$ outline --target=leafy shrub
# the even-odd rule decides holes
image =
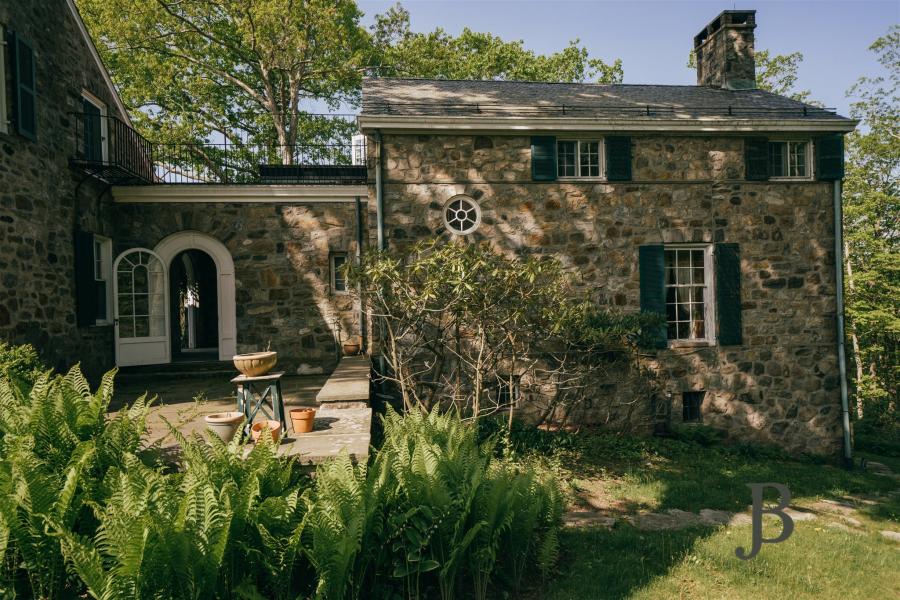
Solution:
[[[854,428],[854,439],[856,449],[886,456],[895,457],[900,457],[900,424],[895,423],[891,426],[886,426],[881,422],[868,419],[856,422]]]
[[[573,450],[578,446],[579,440],[578,435],[564,430],[557,431],[539,428],[516,419],[512,420],[511,428],[508,417],[503,416],[484,418],[478,421],[478,435],[480,440],[485,441],[492,437],[496,437],[500,442],[497,448],[502,449],[508,448],[517,454],[525,455],[535,453],[548,456],[552,456],[562,451]]]
[[[29,388],[47,368],[41,362],[35,349],[29,344],[14,346],[0,341],[0,377],[6,378],[20,385],[24,385]]]
[[[706,425],[694,424],[689,425],[685,424],[672,425],[672,431],[676,439],[686,442],[697,444],[704,447],[710,447],[715,446],[721,443],[724,437],[723,432]]]

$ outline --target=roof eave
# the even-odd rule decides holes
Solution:
[[[367,115],[362,113],[358,118],[359,127],[363,132],[375,130],[413,133],[419,131],[516,132],[543,131],[596,131],[613,130],[619,132],[755,133],[776,132],[821,132],[846,133],[854,130],[859,121],[848,119],[762,119],[682,118],[678,119],[592,118],[504,117]]]

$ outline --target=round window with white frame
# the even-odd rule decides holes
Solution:
[[[465,235],[470,234],[477,230],[481,222],[481,209],[478,203],[473,199],[467,196],[459,195],[452,198],[445,204],[443,212],[443,217],[445,225],[450,232],[456,235]]]

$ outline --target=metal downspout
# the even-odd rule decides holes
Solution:
[[[361,263],[363,243],[364,243],[362,207],[361,201],[359,196],[355,197],[356,219],[356,240],[357,244],[356,255],[356,260],[357,266]],[[357,285],[357,293],[359,297],[359,312],[358,317],[362,351],[366,353],[367,345],[367,334],[366,319],[364,301],[362,295],[362,288],[361,283]]]
[[[380,131],[375,130],[373,134],[376,146],[375,149],[375,176],[376,210],[377,246],[380,251],[386,248],[385,242],[384,227],[383,183],[382,178],[382,140]]]
[[[837,344],[840,382],[843,438],[843,457],[846,467],[852,465],[852,451],[849,412],[848,389],[846,365],[844,314],[843,246],[842,215],[842,201],[841,180],[835,180],[834,185],[834,224],[836,287],[836,304]]]
[[[373,135],[375,143],[375,177],[376,211],[377,249],[380,251],[386,250],[384,230],[384,215],[383,192],[382,169],[383,156],[382,147],[382,139],[380,130],[374,130]],[[378,373],[383,375],[386,371],[386,362],[383,353],[379,351],[378,356]],[[383,394],[385,391],[384,380],[381,381],[379,386]],[[379,331],[380,335],[379,340],[383,339],[383,331]],[[379,330],[383,324],[383,321],[379,321]]]

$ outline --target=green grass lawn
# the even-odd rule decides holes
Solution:
[[[900,497],[897,479],[843,469],[827,461],[789,458],[776,451],[746,447],[702,446],[677,440],[645,439],[582,434],[562,440],[541,439],[544,453],[549,449],[558,457],[571,494],[572,509],[617,517],[644,511],[658,512],[674,509],[696,512],[704,508],[741,512],[748,510],[751,499],[746,483],[779,482],[791,489],[793,507],[816,513],[816,520],[796,522],[793,535],[784,543],[764,545],[759,555],[746,562],[735,557],[736,546],[750,547],[750,524],[662,531],[640,531],[620,519],[611,530],[596,528],[567,528],[562,535],[559,574],[532,593],[534,599],[626,598],[836,598],[900,598],[900,544],[881,537],[879,530],[900,531]],[[851,514],[859,525],[847,526],[838,513],[822,509],[824,499],[839,500],[854,508]],[[774,537],[780,529],[780,520],[766,519],[766,537]],[[868,457],[891,466],[897,462],[872,455]]]

